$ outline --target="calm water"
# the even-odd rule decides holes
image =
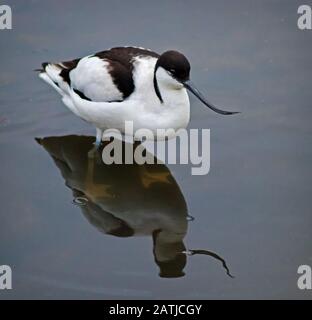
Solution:
[[[169,299],[248,298],[298,298],[311,299],[311,293],[297,290],[297,267],[302,264],[312,264],[311,167],[312,153],[311,106],[312,32],[297,30],[297,9],[301,1],[207,1],[116,1],[6,1],[13,9],[13,30],[0,31],[0,181],[1,185],[0,264],[9,264],[13,270],[13,290],[0,293],[0,298],[123,298]],[[33,70],[43,61],[71,59],[110,47],[127,44],[140,45],[161,52],[170,48],[178,49],[188,56],[192,65],[192,78],[211,100],[225,109],[243,111],[239,116],[225,117],[212,113],[192,97],[192,119],[189,128],[211,128],[211,171],[206,177],[190,176],[190,166],[139,166],[107,167],[97,160],[88,158],[86,154],[92,143],[94,130],[65,109],[56,93],[38,78]],[[226,263],[234,278],[229,277],[221,262]],[[203,250],[186,257],[184,250]],[[82,197],[78,204],[73,203],[74,197]]]

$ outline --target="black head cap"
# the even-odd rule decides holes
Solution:
[[[176,278],[183,277],[185,274],[183,270],[186,265],[187,259],[185,254],[183,253],[179,253],[173,257],[169,260],[165,261],[158,261],[156,258],[155,261],[158,266],[160,270],[159,275],[162,278]]]
[[[190,71],[190,64],[186,57],[182,54],[177,51],[170,50],[163,53],[158,59],[155,70],[159,67],[163,68],[170,73],[173,77],[179,81],[185,81],[189,79]]]

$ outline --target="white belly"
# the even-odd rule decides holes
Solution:
[[[134,131],[141,129],[148,129],[152,131],[154,135],[157,135],[157,129],[172,129],[177,130],[181,128],[185,128],[188,125],[190,117],[190,106],[188,96],[184,88],[177,93],[175,93],[176,97],[176,103],[166,104],[155,103],[153,104],[145,100],[144,101],[130,97],[129,99],[122,102],[111,102],[113,103],[87,101],[80,98],[77,94],[73,93],[71,95],[71,99],[76,108],[76,114],[86,121],[94,125],[98,128],[103,130],[112,129],[116,129],[120,131],[124,134],[125,126],[125,121],[132,121]]]

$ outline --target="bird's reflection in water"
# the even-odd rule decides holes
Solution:
[[[43,146],[50,155],[61,172],[67,186],[72,189],[75,202],[80,205],[81,210],[90,223],[103,233],[119,237],[144,236],[153,236],[153,254],[160,271],[159,275],[166,278],[183,276],[188,255],[205,254],[222,262],[227,274],[231,276],[224,260],[214,252],[203,250],[186,250],[183,240],[187,232],[188,216],[186,201],[177,183],[166,166],[162,164],[118,164],[106,165],[101,161],[101,157],[90,157],[89,151],[93,146],[94,138],[85,136],[66,136],[62,137],[49,137],[41,139],[36,139],[39,144]]]

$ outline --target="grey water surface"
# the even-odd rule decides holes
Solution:
[[[53,299],[57,298],[130,299],[240,299],[247,298],[290,299],[311,299],[312,291],[297,289],[298,266],[304,264],[312,265],[312,225],[311,194],[312,132],[311,127],[312,105],[311,72],[312,31],[302,31],[297,28],[297,8],[303,2],[294,0],[234,1],[39,1],[7,1],[13,12],[13,30],[0,30],[0,265],[10,265],[13,272],[13,290],[0,291],[0,299]],[[226,110],[240,110],[241,114],[233,116],[217,115],[191,96],[191,120],[189,128],[211,128],[211,167],[208,176],[191,176],[191,165],[157,165],[109,167],[87,155],[93,141],[94,129],[76,117],[64,107],[57,93],[39,79],[34,71],[42,62],[67,60],[123,44],[150,48],[160,53],[169,49],[180,50],[190,59],[192,79],[211,101]],[[184,250],[205,250],[186,256]],[[226,264],[234,278],[229,277],[221,262]],[[72,203],[76,196],[79,203]]]

